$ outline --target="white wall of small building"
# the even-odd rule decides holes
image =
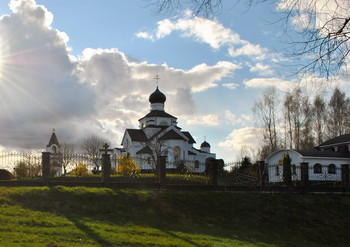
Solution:
[[[283,169],[282,165],[278,165],[278,162],[284,154],[288,154],[291,159],[291,165],[296,167],[294,174],[292,170],[292,181],[301,180],[300,163],[304,162],[308,163],[309,171],[309,181],[341,181],[341,164],[349,164],[350,160],[345,158],[319,157],[305,157],[301,155],[297,152],[293,150],[281,150],[274,153],[268,157],[265,161],[267,165],[268,172],[269,182],[283,182]],[[315,164],[321,164],[322,168],[322,173],[315,173],[313,168]],[[328,167],[330,164],[334,164],[336,168],[335,170],[335,174],[328,173]]]

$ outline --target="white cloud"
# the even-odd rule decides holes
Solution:
[[[219,118],[217,115],[213,114],[207,114],[209,115],[195,116],[192,117],[187,119],[186,122],[187,125],[201,125],[214,126],[218,126],[219,124]]]
[[[47,135],[53,127],[64,126],[73,131],[79,127],[72,123],[78,119],[84,119],[94,111],[94,94],[89,88],[82,85],[73,74],[75,64],[70,59],[67,46],[68,36],[60,31],[51,28],[53,16],[47,9],[40,5],[36,5],[34,1],[11,1],[10,6],[14,13],[0,18],[1,54],[0,89],[1,93],[0,124],[2,131],[0,136],[3,145],[12,146],[24,145],[26,142],[35,145],[47,140]],[[80,128],[84,128],[82,123]]]
[[[244,83],[246,87],[254,88],[258,88],[275,87],[283,91],[287,91],[295,87],[296,86],[295,83],[289,81],[285,81],[281,79],[277,78],[255,78],[245,82]]]
[[[250,67],[250,72],[256,72],[260,75],[271,75],[273,74],[273,70],[271,69],[270,65],[265,64],[261,63],[256,63],[256,64]]]
[[[229,55],[233,57],[244,56],[249,56],[257,60],[262,60],[266,58],[268,50],[265,48],[263,48],[259,45],[250,44],[249,42],[245,41],[244,44],[245,45],[241,47],[236,49],[232,48],[229,49]]]
[[[146,32],[139,32],[135,35],[139,38],[142,38],[152,40],[154,40],[153,34],[152,36],[150,33]]]
[[[11,0],[9,4],[10,8],[17,17],[22,18],[28,23],[29,23],[47,28],[49,28],[52,23],[53,19],[53,14],[46,9],[43,5],[37,5],[35,1],[33,0]]]
[[[226,83],[222,84],[223,86],[229,89],[233,89],[232,90],[237,88],[239,85],[240,84],[234,83]]]
[[[243,44],[244,42],[237,33],[235,33],[231,30],[224,27],[222,24],[215,20],[211,20],[203,18],[198,17],[194,17],[190,15],[186,15],[186,17],[177,19],[173,21],[169,19],[165,19],[157,23],[157,27],[156,31],[151,32],[140,32],[136,34],[137,37],[149,39],[154,40],[163,38],[169,35],[175,31],[180,31],[182,36],[187,37],[193,37],[197,41],[209,44],[213,49],[219,49],[222,45],[233,44]]]
[[[140,62],[130,59],[122,52],[117,49],[85,49],[80,56],[74,57],[69,54],[70,50],[67,45],[69,37],[64,33],[51,27],[53,16],[47,9],[31,0],[10,2],[13,14],[0,18],[0,47],[2,62],[0,69],[0,122],[1,130],[0,137],[2,144],[8,147],[13,147],[28,144],[36,144],[44,148],[48,141],[52,127],[56,127],[58,136],[61,141],[74,142],[91,134],[103,135],[111,141],[112,145],[118,145],[125,129],[137,127],[139,118],[149,110],[148,96],[155,90],[155,83],[153,79],[156,74],[160,75],[159,87],[168,97],[166,104],[166,109],[182,109],[181,114],[193,115],[192,125],[196,123],[217,126],[219,121],[216,115],[197,116],[196,103],[192,97],[194,93],[202,92],[216,86],[221,79],[232,74],[240,66],[230,62],[222,61],[213,65],[201,64],[187,70],[170,67],[165,64],[161,65]],[[167,32],[163,29],[162,36]]]
[[[158,22],[156,30],[149,32],[144,32],[144,31],[136,33],[136,37],[152,40],[152,41],[166,37],[175,31],[179,31],[183,37],[192,37],[198,42],[209,44],[213,49],[219,49],[224,46],[228,46],[228,54],[233,57],[242,56],[248,56],[258,60],[261,60],[266,58],[268,50],[259,45],[252,44],[245,40],[241,39],[240,35],[236,33],[232,30],[223,26],[218,20],[211,20],[195,16],[193,16],[191,12],[187,10],[183,18],[178,18],[173,20],[167,19]]]
[[[227,123],[227,124],[237,126],[248,126],[252,124],[253,122],[253,118],[251,115],[247,114],[242,114],[238,115],[233,113],[229,110],[225,110],[224,113],[225,119]]]
[[[223,148],[229,150],[236,152],[236,153],[240,151],[242,147],[255,149],[256,150],[259,146],[259,142],[257,137],[256,136],[255,128],[251,127],[243,127],[245,128],[235,129],[226,137],[224,141],[218,143],[218,146]]]

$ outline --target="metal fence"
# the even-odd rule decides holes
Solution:
[[[263,162],[235,162],[225,163],[221,160],[215,160],[216,167],[215,174],[208,163],[201,163],[197,161],[189,160],[185,160],[171,161],[165,160],[164,169],[164,183],[168,185],[211,185],[216,184],[220,186],[261,187],[267,188],[273,186],[306,186],[305,180],[312,185],[316,185],[349,186],[349,165],[320,164],[308,165],[303,168],[302,164],[295,165],[291,165],[290,170],[290,179],[293,184],[287,184],[284,174],[283,166],[279,164],[266,164]],[[51,181],[83,181],[100,183],[103,179],[102,167],[103,165],[102,155],[94,157],[86,154],[73,154],[65,156],[61,155],[50,154],[49,164]],[[116,155],[110,154],[110,159],[111,171],[110,178],[110,182],[115,183],[124,183],[128,184],[133,183],[159,183],[159,165],[157,160],[145,159],[138,157],[129,157],[138,168],[134,172],[128,173],[122,173],[117,169],[121,164]],[[18,178],[32,178],[42,176],[42,153],[2,153],[0,156],[0,169],[6,170],[10,172]],[[79,165],[83,165],[87,167],[89,175],[84,177],[77,178],[71,171]],[[213,175],[217,181],[213,181]],[[342,169],[344,165],[346,169]]]
[[[0,169],[6,170],[17,176],[22,177],[36,177],[41,176],[41,154],[35,153],[18,153],[15,152],[11,153],[4,153],[0,154]]]

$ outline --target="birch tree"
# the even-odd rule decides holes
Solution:
[[[321,95],[317,95],[314,100],[312,108],[313,115],[313,121],[314,125],[313,126],[315,135],[315,139],[317,144],[321,144],[324,140],[326,128],[327,115],[327,111],[325,99]]]
[[[346,95],[345,93],[341,91],[337,86],[334,90],[328,105],[329,106],[328,127],[328,132],[330,136],[328,137],[332,138],[341,135],[345,134],[350,131],[348,125],[350,121],[350,100]]]
[[[278,113],[278,104],[279,102],[276,90],[274,87],[269,87],[263,94],[262,98],[256,102],[253,108],[253,112],[255,117],[255,122],[257,126],[257,129],[261,131],[263,141],[263,145],[262,149],[261,153],[260,158],[265,158],[267,152],[268,154],[277,150],[279,146],[280,141],[278,137],[277,125],[279,120]]]

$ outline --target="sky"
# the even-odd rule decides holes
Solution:
[[[106,0],[102,1],[92,0],[59,1],[51,0],[18,0],[10,1],[0,0],[0,150],[6,152],[27,146],[46,147],[54,127],[59,141],[78,143],[87,136],[96,135],[107,138],[113,147],[119,147],[125,128],[138,128],[138,120],[150,111],[148,97],[156,88],[155,76],[159,74],[159,89],[166,95],[165,110],[178,118],[178,126],[192,134],[196,141],[196,148],[205,140],[211,144],[211,151],[226,161],[236,160],[242,147],[255,148],[260,144],[254,125],[252,107],[267,87],[274,86],[283,93],[299,82],[292,73],[289,61],[284,54],[286,42],[281,22],[275,22],[282,18],[277,5],[267,2],[248,8],[243,3],[233,7],[228,0],[218,15],[210,19],[194,16],[189,9],[166,14],[156,14],[146,0],[122,1]],[[343,88],[348,88],[344,81]]]

